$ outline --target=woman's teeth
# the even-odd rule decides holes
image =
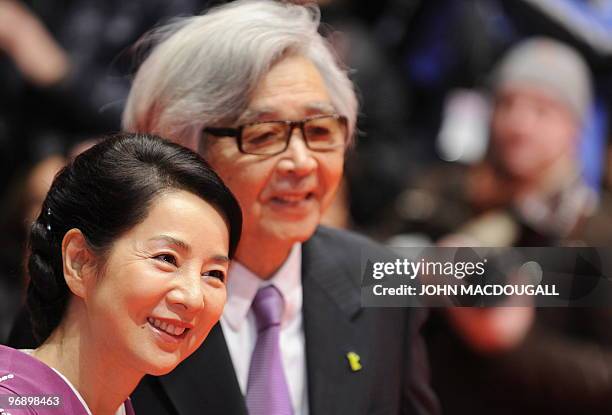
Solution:
[[[185,332],[186,328],[182,327],[176,327],[173,325],[150,317],[146,319],[151,325],[171,335],[179,336]]]

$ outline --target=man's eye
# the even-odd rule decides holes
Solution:
[[[274,141],[278,138],[278,135],[273,132],[268,132],[255,136],[251,136],[245,139],[245,143],[246,142],[250,145],[262,146]]]
[[[204,276],[208,276],[219,279],[220,281],[224,282],[225,280],[225,272],[221,270],[210,270],[212,271],[208,271],[203,274]]]
[[[177,260],[175,256],[170,254],[161,254],[156,256],[155,255],[154,259],[171,264],[175,266],[177,265]]]
[[[320,127],[316,126],[318,127],[311,127],[307,129],[307,134],[309,138],[309,139],[320,140],[326,140],[330,138],[331,134],[330,130],[324,127]]]

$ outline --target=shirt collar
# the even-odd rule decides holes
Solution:
[[[275,274],[269,280],[263,280],[243,265],[237,261],[233,261],[229,269],[229,275],[227,287],[227,301],[223,313],[223,318],[235,332],[239,330],[246,319],[253,300],[259,288],[269,285],[274,285],[282,294],[285,304],[281,325],[290,320],[301,310],[302,302],[301,267],[301,243],[296,243],[285,261]]]

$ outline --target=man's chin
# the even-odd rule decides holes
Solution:
[[[507,161],[507,162],[501,165],[501,170],[505,176],[514,180],[526,180],[531,178],[540,174],[544,166],[541,166],[535,163],[529,163],[525,161],[517,161],[511,162]]]
[[[514,169],[509,172],[508,176],[513,180],[519,183],[528,183],[537,180],[540,173],[541,175],[542,170],[527,168],[523,168],[519,169]]]
[[[270,233],[276,239],[290,244],[304,242],[309,239],[314,233],[318,225],[318,220],[304,220],[302,221],[284,221],[279,223],[275,223],[273,228]]]

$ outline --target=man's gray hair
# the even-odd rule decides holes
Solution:
[[[188,144],[198,139],[202,128],[206,126],[230,126],[238,120],[245,110],[257,85],[275,63],[287,56],[300,55],[312,61],[322,76],[335,110],[349,119],[349,137],[353,138],[358,107],[355,91],[345,69],[341,67],[327,42],[318,32],[320,10],[314,5],[303,6],[270,0],[239,0],[209,10],[206,14],[179,19],[146,35],[139,44],[153,47],[137,72],[123,113],[123,127],[126,131],[151,132]]]

